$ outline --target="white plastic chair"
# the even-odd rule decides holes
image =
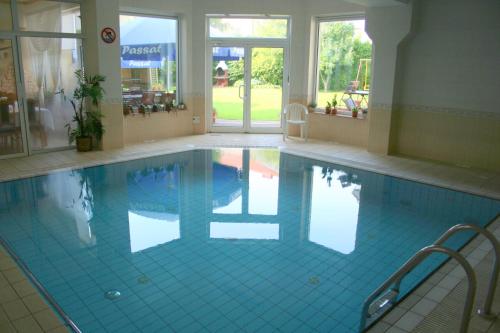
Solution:
[[[288,129],[289,125],[300,125],[300,132],[301,138],[305,137],[306,142],[308,138],[308,111],[307,107],[301,104],[297,103],[293,103],[288,105],[284,108],[283,115],[284,122],[283,141],[285,141],[288,136]]]

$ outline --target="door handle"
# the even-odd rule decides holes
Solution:
[[[238,89],[238,94],[239,98],[243,100],[245,97],[246,96],[242,96],[241,93],[241,88],[242,88],[246,87],[244,85],[240,85]]]

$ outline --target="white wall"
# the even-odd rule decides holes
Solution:
[[[500,104],[498,98],[500,90],[500,0],[421,0],[414,3],[413,26],[412,38],[405,40],[400,47],[396,102],[399,108],[391,130],[393,153],[422,158],[438,160],[458,165],[500,170]]]
[[[421,0],[415,3],[414,21],[415,27],[414,37],[403,45],[400,60],[402,64],[402,75],[399,83],[401,88],[399,102],[404,104],[432,106],[494,112],[500,113],[500,104],[494,102],[500,91],[500,0]]]

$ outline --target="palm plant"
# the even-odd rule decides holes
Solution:
[[[77,86],[70,101],[74,111],[73,122],[77,125],[73,127],[71,122],[66,125],[68,132],[68,136],[70,144],[76,140],[78,145],[78,139],[86,139],[94,137],[99,143],[105,131],[102,122],[103,115],[99,108],[99,102],[103,99],[105,91],[100,84],[105,81],[105,77],[101,75],[86,75],[81,69],[74,72],[77,79]],[[92,105],[86,105],[89,101]]]

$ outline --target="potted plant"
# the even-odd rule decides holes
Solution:
[[[309,103],[308,106],[308,110],[310,113],[314,113],[317,106],[317,103],[313,101],[314,102]]]
[[[331,104],[332,107],[331,114],[335,115],[337,112],[337,111],[336,107],[338,103],[337,99],[337,95],[335,94],[333,97]]]
[[[330,101],[327,101],[325,109],[325,113],[328,114],[330,114],[332,110],[332,106]]]
[[[104,133],[104,128],[102,122],[103,116],[99,108],[99,102],[104,98],[104,90],[100,84],[105,81],[105,77],[100,75],[85,75],[82,69],[74,72],[77,79],[77,86],[70,101],[74,111],[73,121],[77,125],[73,128],[71,122],[67,124],[69,143],[76,142],[77,152],[91,151],[93,138],[97,141],[96,143],[100,142]],[[88,101],[92,104],[87,105]],[[61,91],[64,97],[64,91]]]
[[[353,109],[352,107],[352,116],[353,118],[357,118],[358,114],[358,107],[354,107]]]

